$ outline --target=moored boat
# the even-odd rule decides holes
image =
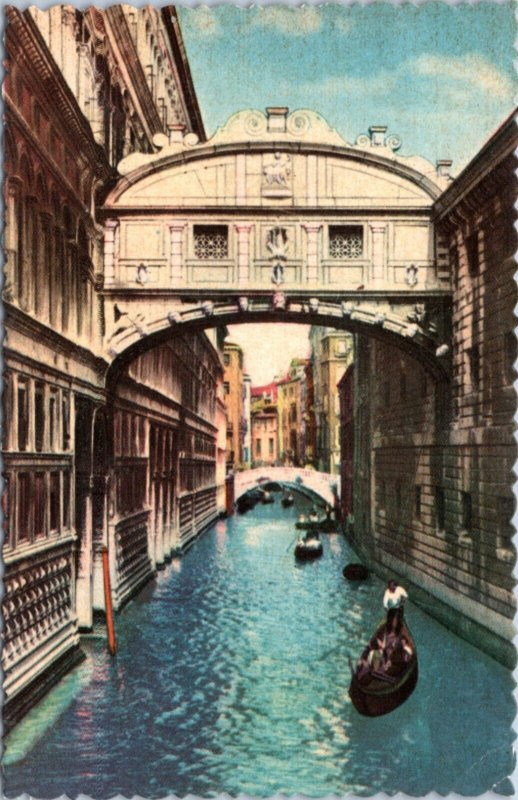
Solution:
[[[309,538],[299,539],[296,545],[294,553],[296,558],[299,560],[312,560],[320,557],[323,553],[323,548],[322,543],[317,537],[311,537]]]
[[[356,581],[359,580],[365,580],[368,578],[369,574],[368,568],[365,565],[357,563],[349,563],[344,567],[343,572],[343,576],[348,580]]]
[[[391,655],[383,661],[382,649],[380,645],[387,642],[386,620],[385,619],[369,642],[355,668],[351,666],[352,678],[349,690],[349,695],[357,711],[362,715],[374,717],[389,713],[405,702],[414,690],[418,680],[418,660],[415,644],[408,628],[403,621]]]
[[[294,498],[292,494],[290,493],[286,493],[282,496],[281,500],[282,506],[285,508],[292,506],[294,503]]]
[[[274,503],[275,499],[271,493],[269,491],[263,490],[262,496],[261,499],[262,504],[269,504]]]

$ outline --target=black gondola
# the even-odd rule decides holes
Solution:
[[[372,717],[384,715],[394,710],[399,706],[411,695],[418,681],[418,661],[416,648],[408,627],[402,621],[400,633],[401,640],[404,636],[413,652],[408,661],[397,660],[384,670],[365,666],[371,650],[376,649],[377,640],[383,641],[386,631],[386,621],[384,620],[370,641],[355,669],[352,668],[352,678],[349,690],[349,695],[357,711],[362,715]]]
[[[344,567],[343,571],[343,575],[347,580],[358,581],[365,580],[368,578],[369,574],[368,568],[365,565],[357,563],[349,563]]]
[[[272,494],[268,491],[264,490],[262,493],[261,502],[263,504],[269,504],[274,503],[275,499]]]
[[[286,508],[292,506],[294,503],[294,498],[292,494],[291,493],[287,493],[282,496],[281,501],[283,507]]]
[[[298,520],[295,526],[298,529],[323,533],[335,533],[338,529],[338,525],[336,521],[328,518],[322,518],[314,520],[310,519]]]
[[[305,561],[309,560],[313,560],[323,555],[323,548],[322,543],[317,537],[305,537],[304,539],[300,539],[297,543],[294,551],[296,559]]]

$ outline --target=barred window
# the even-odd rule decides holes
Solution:
[[[352,259],[361,257],[363,253],[363,226],[351,225],[341,226],[329,226],[329,257],[337,259]]]
[[[228,227],[224,225],[194,225],[194,252],[196,258],[205,260],[216,259],[224,259],[228,257]]]

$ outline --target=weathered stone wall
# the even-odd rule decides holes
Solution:
[[[512,366],[516,350],[513,313],[516,297],[513,254],[516,248],[513,227],[513,160],[498,140],[454,182],[437,214],[438,237],[448,245],[453,289],[450,382],[436,383],[416,360],[381,341],[358,342],[356,387],[356,460],[354,538],[361,552],[385,572],[393,571],[415,585],[413,595],[444,622],[508,664],[512,662],[512,620],[515,610],[512,572],[515,556],[511,541],[514,506],[512,468],[516,458],[513,417],[516,403]]]

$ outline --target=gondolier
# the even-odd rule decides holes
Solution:
[[[404,604],[408,597],[406,590],[393,579],[389,579],[383,600],[383,605],[387,612],[387,630],[391,631],[395,629],[399,631],[402,621]]]

